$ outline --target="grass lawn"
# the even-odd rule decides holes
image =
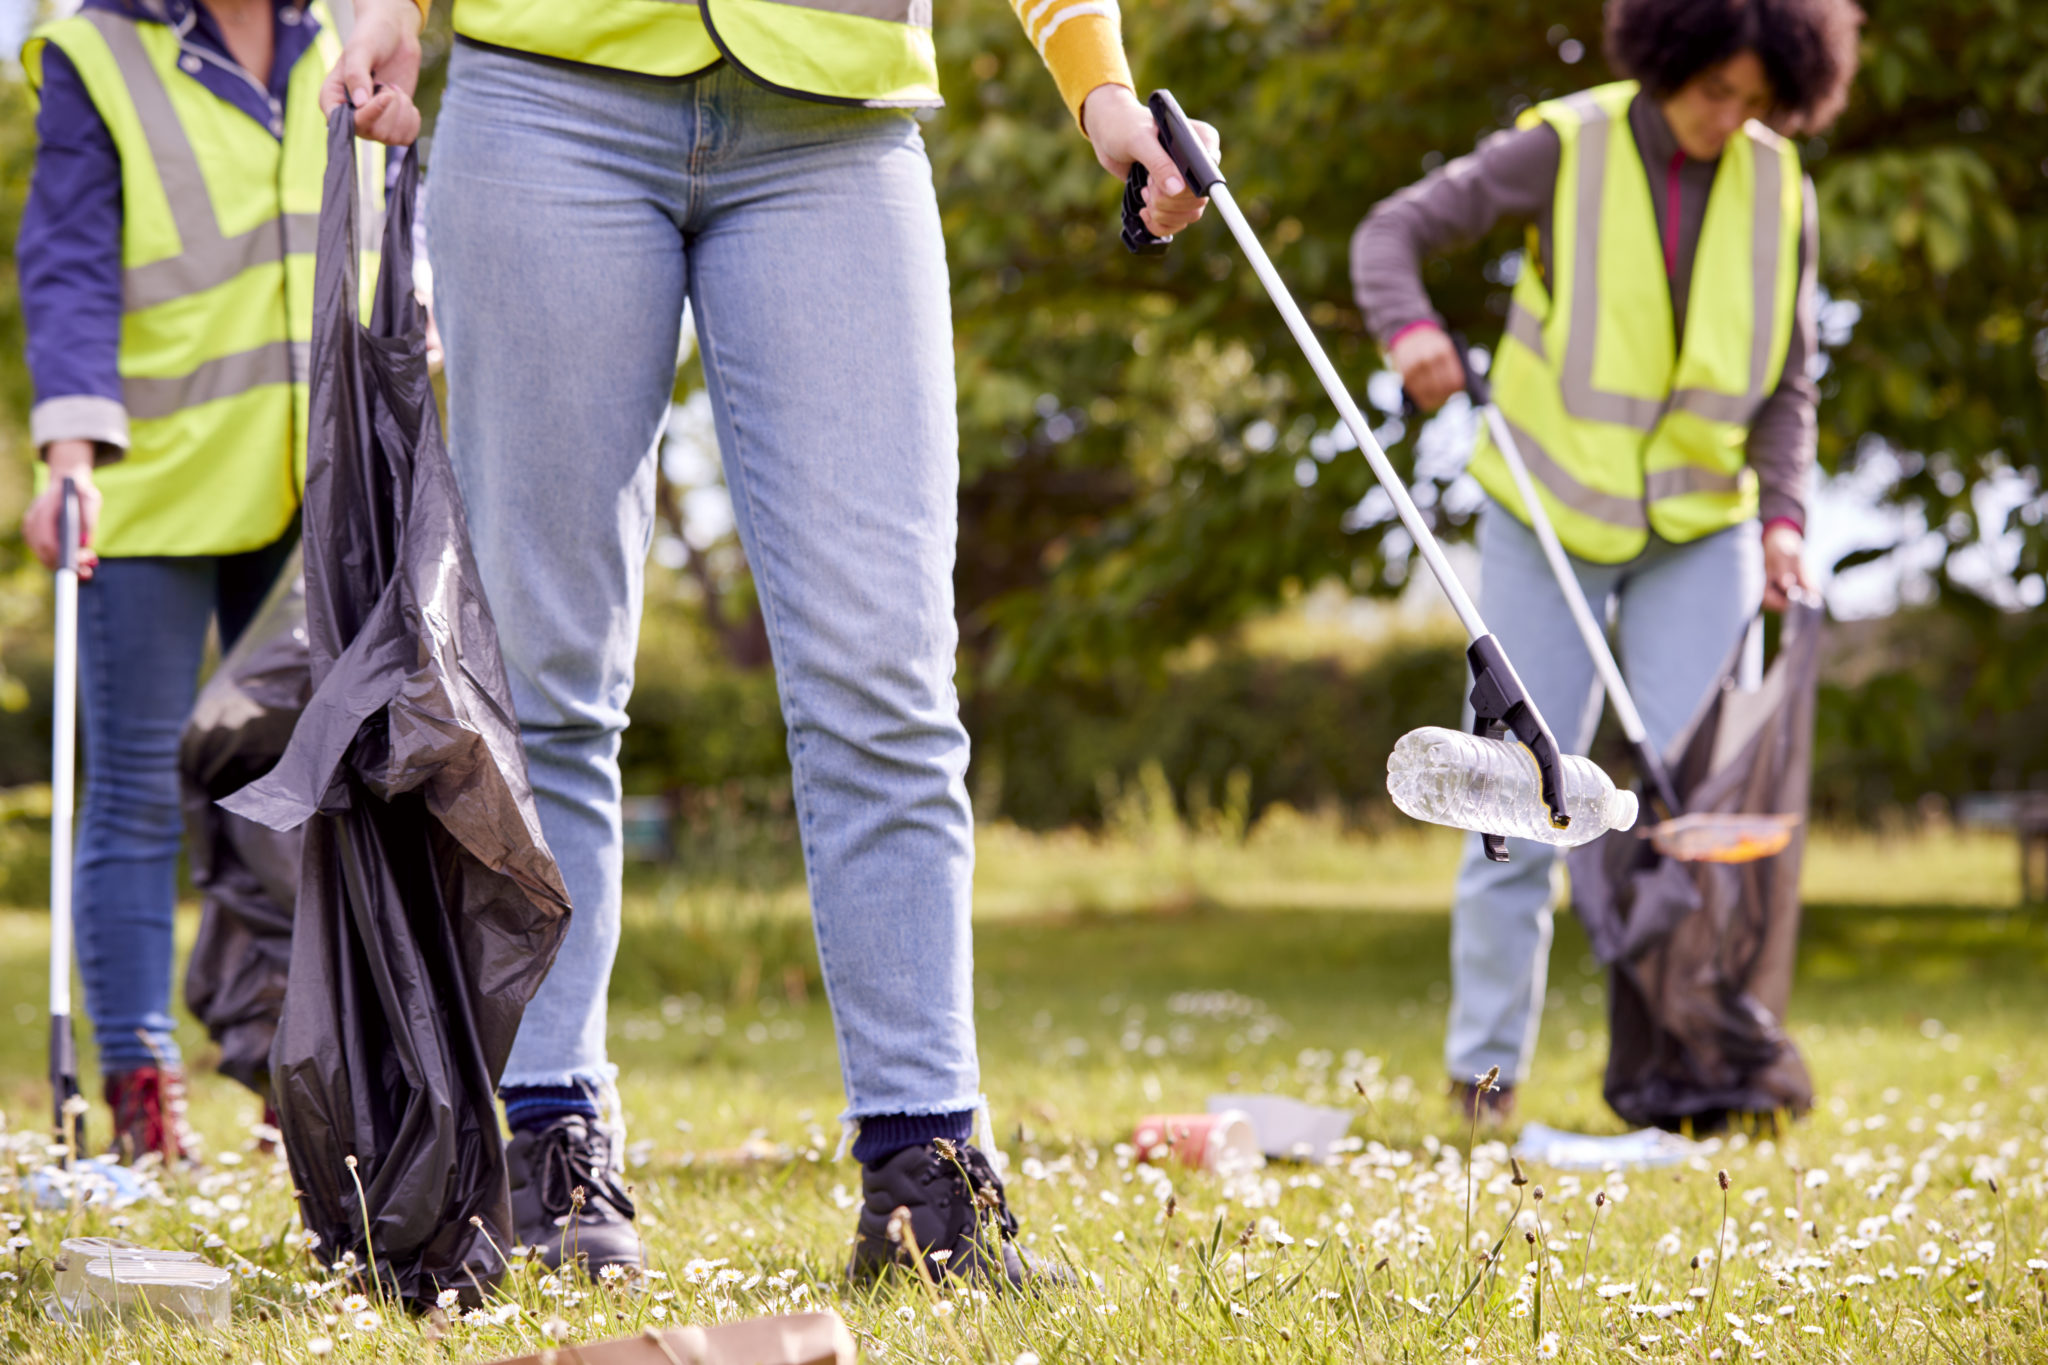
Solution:
[[[207,1068],[204,1040],[187,1024],[195,1122],[210,1144],[209,1167],[121,1216],[35,1211],[0,1168],[0,1206],[13,1237],[0,1286],[0,1361],[482,1360],[674,1324],[833,1304],[849,1319],[868,1359],[997,1361],[2022,1360],[2048,1357],[2048,1047],[2048,924],[2017,910],[2011,846],[1985,838],[1822,837],[1810,856],[1805,945],[1792,1025],[1821,1091],[1815,1113],[1780,1136],[1711,1142],[1688,1167],[1580,1176],[1532,1167],[1530,1188],[1512,1186],[1505,1147],[1483,1136],[1471,1153],[1443,1098],[1439,1046],[1447,984],[1444,904],[1456,843],[1430,833],[1346,837],[1307,816],[1267,821],[1241,842],[1134,816],[1109,840],[983,831],[977,974],[985,1081],[1028,1245],[1093,1273],[1084,1290],[991,1300],[897,1285],[870,1299],[841,1289],[858,1171],[833,1159],[841,1089],[799,885],[773,874],[709,883],[636,872],[613,998],[612,1038],[631,1126],[633,1175],[655,1276],[601,1288],[517,1271],[498,1310],[441,1325],[356,1303],[298,1247],[286,1167],[253,1151],[254,1100]],[[62,1236],[112,1232],[245,1266],[231,1336],[212,1340],[157,1325],[72,1333],[38,1310]],[[1278,1165],[1232,1180],[1135,1164],[1127,1141],[1141,1113],[1191,1110],[1221,1088],[1269,1090],[1357,1109],[1351,1151],[1327,1166]],[[1560,918],[1539,1056],[1520,1116],[1574,1129],[1618,1131],[1599,1094],[1606,1048],[1604,986],[1574,924]],[[0,910],[0,995],[16,1026],[0,1037],[0,1106],[17,1168],[44,1160],[44,917]]]

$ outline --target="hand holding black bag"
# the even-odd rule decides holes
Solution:
[[[386,1289],[419,1306],[451,1287],[471,1298],[505,1269],[499,1251],[514,1241],[495,1091],[525,1007],[547,972],[568,925],[568,894],[540,828],[491,614],[477,579],[459,493],[441,435],[411,280],[417,156],[408,148],[388,202],[377,291],[369,327],[360,325],[356,157],[348,108],[333,113],[318,242],[304,541],[306,627],[314,693],[277,768],[221,805],[273,829],[306,828],[285,1006],[271,1060],[271,1080],[304,1219],[330,1262],[348,1253]]]

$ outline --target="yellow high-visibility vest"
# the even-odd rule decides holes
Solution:
[[[280,137],[212,94],[194,76],[202,57],[185,50],[170,27],[96,9],[41,27],[24,47],[23,64],[33,90],[40,88],[45,45],[55,44],[71,61],[113,138],[121,162],[123,207],[123,311],[118,361],[131,442],[124,458],[94,472],[104,499],[94,547],[106,557],[228,554],[261,548],[284,534],[298,508],[304,484],[315,246],[326,156],[326,129],[317,90],[341,48],[324,5],[314,5],[321,31],[291,71]],[[362,176],[368,242],[379,240],[384,183],[364,154]]]
[[[569,61],[656,76],[677,77],[705,70],[722,57],[765,86],[802,98],[870,107],[934,107],[940,104],[930,0],[589,0],[574,4],[553,0],[456,0],[452,19],[457,33],[491,45]]]
[[[1673,543],[1689,542],[1756,516],[1758,487],[1745,455],[1750,423],[1779,381],[1793,324],[1802,215],[1801,169],[1794,147],[1756,121],[1728,141],[1716,172],[1692,269],[1683,347],[1677,345],[1661,242],[1648,182],[1626,115],[1638,85],[1621,81],[1541,104],[1523,115],[1522,127],[1542,119],[1556,130],[1562,149],[1552,211],[1552,281],[1544,281],[1533,253],[1520,272],[1491,378],[1495,401],[1506,418],[1561,541],[1576,556],[1596,563],[1623,563],[1643,551],[1651,531]],[[1528,518],[1504,463],[1483,428],[1470,470],[1488,493],[1524,521]]]

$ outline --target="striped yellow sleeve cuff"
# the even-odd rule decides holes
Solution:
[[[1082,103],[1090,91],[1106,83],[1135,87],[1122,44],[1117,0],[1010,0],[1029,37],[1052,74],[1066,104],[1079,123]]]

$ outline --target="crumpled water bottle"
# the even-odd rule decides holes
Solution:
[[[1388,759],[1388,790],[1398,808],[1416,819],[1473,831],[1528,839],[1562,847],[1581,846],[1608,831],[1630,829],[1638,818],[1638,800],[1633,792],[1617,788],[1598,766],[1580,755],[1563,756],[1564,802],[1571,824],[1564,830],[1553,828],[1541,797],[1540,774],[1533,755],[1519,742],[1488,738],[1440,727],[1425,727],[1403,735]]]

